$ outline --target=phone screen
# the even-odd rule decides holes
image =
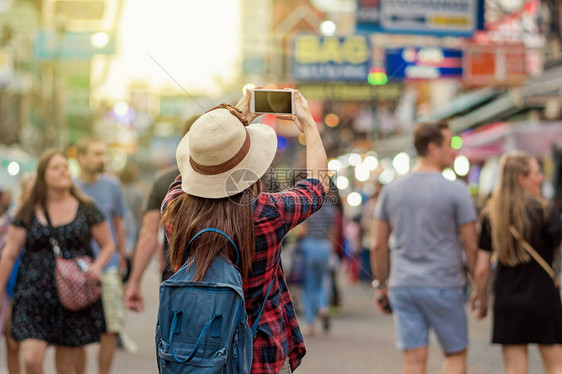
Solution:
[[[276,113],[286,113],[290,114],[292,111],[292,93],[289,91],[285,92],[275,91],[254,91],[255,112]]]

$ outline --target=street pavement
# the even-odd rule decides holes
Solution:
[[[320,332],[311,337],[304,337],[308,351],[295,374],[334,374],[351,373],[355,374],[388,373],[401,373],[401,353],[394,348],[394,337],[392,317],[380,315],[374,309],[372,299],[372,289],[366,284],[350,284],[343,276],[340,280],[343,296],[342,307],[332,319],[332,329],[326,334]],[[128,374],[156,373],[154,331],[158,298],[159,273],[154,266],[147,270],[142,284],[143,294],[145,298],[145,311],[141,313],[128,312],[127,319],[126,333],[138,347],[138,351],[134,354],[121,349],[116,354],[113,373]],[[482,322],[469,318],[470,341],[468,374],[489,374],[502,373],[501,348],[489,344],[490,328],[490,318]],[[439,373],[442,357],[434,336],[431,336],[430,355],[428,373]],[[530,347],[530,374],[544,373],[536,347]],[[96,365],[97,345],[87,347],[87,374],[97,373]],[[49,347],[45,361],[45,373],[54,373],[54,349]],[[5,362],[5,347],[3,339],[0,345],[0,374],[7,373]],[[293,290],[294,296],[298,297],[298,290]]]

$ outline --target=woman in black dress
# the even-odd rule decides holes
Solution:
[[[115,249],[108,225],[102,214],[89,199],[80,194],[72,183],[66,156],[58,150],[45,151],[39,161],[36,180],[26,201],[22,204],[9,228],[7,240],[0,263],[0,292],[4,292],[6,282],[15,260],[24,246],[26,248],[18,275],[13,305],[12,336],[20,342],[26,373],[43,373],[43,358],[48,345],[56,345],[56,366],[58,374],[83,372],[85,368],[78,368],[73,359],[76,348],[98,341],[105,327],[101,300],[80,311],[70,311],[63,308],[59,301],[55,279],[55,258],[49,240],[49,231],[44,212],[48,212],[52,223],[54,234],[61,247],[63,258],[71,258],[84,255],[93,256],[91,245],[92,237],[99,243],[101,250],[98,257],[87,270],[87,276],[101,281],[102,270]]]
[[[477,262],[476,277],[476,288],[472,300],[472,305],[476,319],[485,318],[487,311],[487,299],[486,288],[492,251],[497,256],[498,262],[496,278],[493,287],[495,297],[493,309],[493,332],[492,343],[502,344],[504,363],[506,373],[528,373],[527,344],[538,344],[546,373],[562,373],[562,308],[559,290],[547,271],[533,258],[516,236],[521,237],[552,267],[554,250],[562,241],[562,225],[559,214],[545,204],[541,197],[541,185],[543,178],[537,161],[524,152],[515,152],[503,156],[500,163],[500,179],[497,187],[482,214],[480,236],[480,249]],[[512,233],[511,227],[515,227],[516,233]]]

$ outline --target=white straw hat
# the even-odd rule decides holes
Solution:
[[[246,189],[256,182],[265,174],[274,158],[277,147],[277,137],[275,131],[270,127],[264,124],[248,124],[238,109],[227,104],[222,104],[204,114],[194,122],[189,131],[181,140],[176,151],[177,164],[182,176],[182,190],[191,195],[206,198],[222,198],[234,195]]]

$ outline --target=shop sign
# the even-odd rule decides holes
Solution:
[[[295,80],[300,81],[362,81],[366,82],[371,64],[371,51],[368,37],[360,35],[353,35],[346,37],[325,37],[316,35],[302,34],[295,37],[293,43],[293,75]]]
[[[297,88],[308,100],[329,101],[357,101],[388,100],[398,100],[402,92],[402,86],[398,84],[388,84],[384,86],[372,86],[368,84],[299,84]]]
[[[408,48],[388,49],[385,52],[385,65],[387,74],[389,80],[423,80],[449,78],[454,78],[461,79],[463,71],[462,62],[463,54],[462,50],[454,49],[427,47],[420,48],[416,47],[406,47]]]
[[[527,79],[526,62],[526,48],[524,44],[509,44],[487,45],[472,44],[466,46],[464,62],[465,66],[464,73],[464,79],[467,84],[472,85],[492,85],[521,84]]]
[[[410,33],[444,36],[470,36],[475,30],[483,27],[484,0],[357,0],[356,23],[358,31],[371,32],[382,32],[412,34]]]

